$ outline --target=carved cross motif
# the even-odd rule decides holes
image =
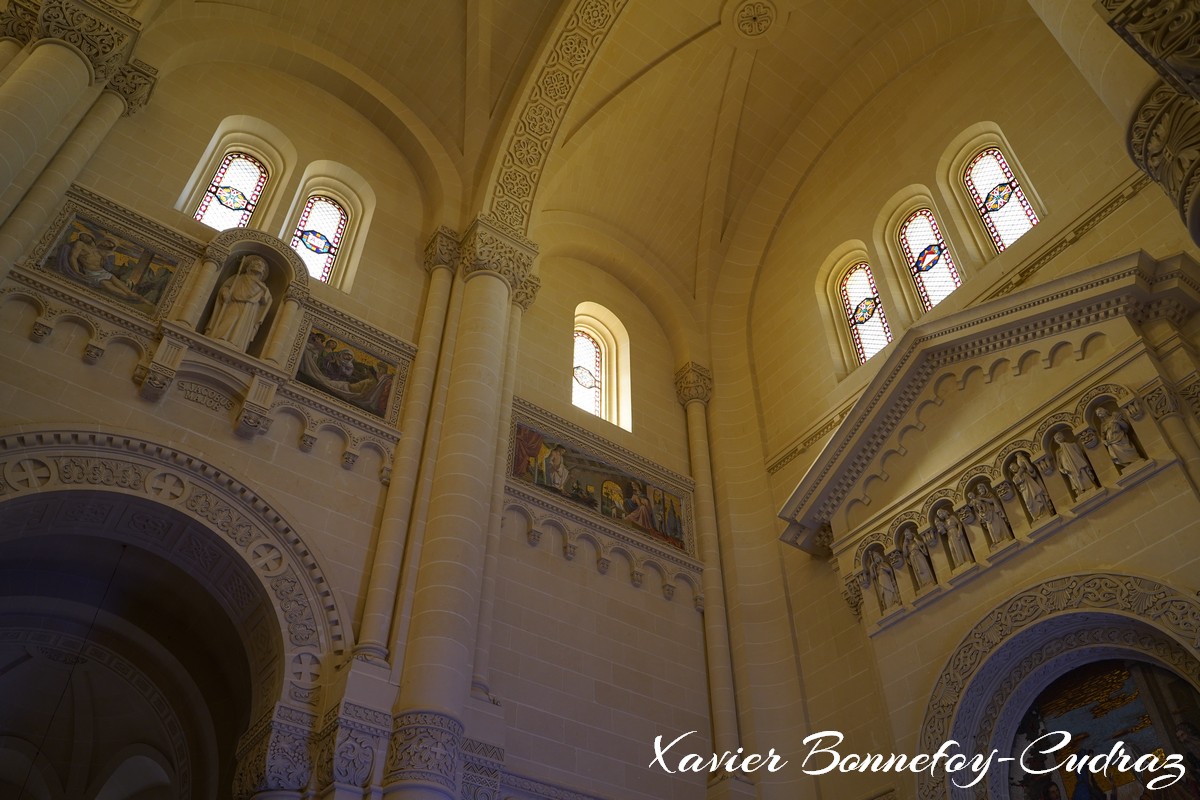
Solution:
[[[318,680],[320,673],[320,667],[318,658],[313,654],[305,652],[296,655],[292,661],[292,675],[296,680],[307,683],[313,683]]]
[[[37,459],[24,459],[9,466],[9,480],[15,487],[30,489],[35,489],[39,488],[49,481],[52,473],[48,465]]]
[[[250,551],[250,561],[253,567],[263,572],[271,573],[279,569],[283,563],[283,553],[275,546],[267,542],[259,542]]]
[[[172,473],[160,472],[152,477],[149,482],[149,487],[151,494],[169,502],[179,500],[185,492],[185,485],[182,479]]]

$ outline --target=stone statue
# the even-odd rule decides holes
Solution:
[[[1008,521],[1002,504],[986,483],[979,483],[978,488],[978,495],[974,492],[968,492],[968,503],[986,530],[990,542],[994,546],[1012,536],[1011,527]]]
[[[1036,520],[1046,515],[1055,513],[1047,491],[1037,471],[1024,453],[1018,452],[1016,459],[1009,466],[1011,479],[1018,490],[1030,515],[1031,520]]]
[[[205,335],[227,342],[238,351],[245,352],[269,311],[273,298],[265,282],[268,272],[268,265],[262,257],[255,255],[246,255],[241,262],[239,272],[226,280],[218,291],[216,303]]]
[[[1091,466],[1079,444],[1071,441],[1067,441],[1065,431],[1059,430],[1054,434],[1055,448],[1055,460],[1058,471],[1067,477],[1072,489],[1077,497],[1086,492],[1098,487],[1099,483]]]
[[[1111,412],[1103,408],[1098,408],[1095,413],[1099,424],[1101,437],[1109,453],[1110,457],[1118,468],[1123,468],[1141,459],[1140,455],[1131,438],[1131,426],[1120,411]]]
[[[916,531],[910,528],[904,533],[902,550],[906,560],[911,567],[919,590],[936,583],[936,579],[931,563],[927,545],[916,533]]]
[[[937,511],[937,528],[940,533],[945,535],[952,558],[954,569],[974,561],[962,522],[956,514],[947,508],[943,507]]]
[[[882,610],[886,610],[892,606],[900,603],[900,594],[894,570],[878,549],[871,551],[871,573],[877,589]]]

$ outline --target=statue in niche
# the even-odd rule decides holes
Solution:
[[[1009,466],[1010,476],[1020,495],[1030,516],[1031,520],[1035,521],[1046,515],[1055,513],[1048,493],[1039,475],[1027,456],[1022,452],[1018,452],[1015,460]]]
[[[932,568],[929,552],[926,543],[917,535],[915,530],[910,528],[904,533],[902,551],[906,560],[912,568],[918,591],[936,583],[936,578]]]
[[[978,494],[970,490],[967,495],[968,503],[984,527],[992,546],[996,546],[1002,541],[1012,536],[1012,531],[1001,502],[992,491],[987,483],[980,483],[977,488]]]
[[[1096,415],[1100,430],[1101,437],[1112,460],[1117,467],[1122,470],[1134,462],[1141,460],[1141,456],[1131,438],[1131,426],[1120,411],[1110,412],[1104,408],[1097,408]]]
[[[257,255],[248,255],[242,258],[238,273],[228,278],[219,289],[215,306],[206,333],[210,337],[224,341],[241,352],[245,352],[268,313],[273,299],[270,291],[265,282],[269,269],[266,260]]]
[[[936,513],[937,518],[936,525],[938,533],[945,536],[953,562],[953,567],[957,568],[974,561],[963,524],[955,512],[943,506]]]
[[[871,551],[871,559],[870,568],[872,577],[876,586],[882,611],[900,603],[900,594],[893,567],[887,561],[880,550],[876,549]]]
[[[1056,465],[1059,472],[1066,476],[1076,497],[1100,486],[1096,476],[1080,445],[1076,442],[1067,440],[1065,430],[1058,430],[1054,435],[1055,449],[1054,453]]]

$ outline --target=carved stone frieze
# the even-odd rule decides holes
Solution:
[[[689,362],[678,369],[675,375],[675,387],[678,401],[685,406],[690,402],[697,401],[707,405],[711,397],[713,384],[712,372],[696,362]]]
[[[395,719],[385,764],[384,784],[388,785],[410,781],[435,784],[450,792],[453,797],[458,796],[458,779],[463,726],[458,720],[443,714],[432,712],[411,712],[398,715]]]
[[[38,3],[33,0],[10,0],[9,4],[0,15],[0,37],[14,39],[22,44],[26,44],[32,40],[37,29],[38,21]]]
[[[1152,383],[1143,388],[1142,395],[1152,417],[1157,420],[1169,415],[1178,413],[1180,407],[1177,395],[1167,383],[1160,378],[1156,378]]]
[[[388,734],[386,730],[378,734],[347,724],[349,721],[336,716],[322,731],[318,738],[314,772],[317,789],[323,789],[335,784],[346,787],[366,788],[370,782],[379,743],[386,739]]]
[[[503,224],[515,231],[526,232],[531,218],[534,197],[545,163],[574,93],[627,0],[576,0],[565,15],[565,22],[555,38],[545,66],[539,75],[532,81],[508,137],[490,199],[490,212]]]
[[[1170,85],[1178,91],[1200,100],[1200,15],[1194,3],[1187,0],[1107,0],[1099,5],[1110,27],[1119,35]]]
[[[503,775],[504,751],[501,747],[465,737],[462,742],[463,770],[462,800],[494,800],[500,797],[500,786]]]
[[[157,79],[157,70],[139,59],[134,59],[117,69],[105,88],[121,96],[125,103],[124,116],[131,116],[143,109],[148,102]]]
[[[40,38],[59,39],[75,47],[90,63],[98,80],[107,81],[126,61],[136,39],[139,25],[137,21],[110,5],[89,0],[43,0],[38,21]]]
[[[431,270],[441,267],[453,269],[458,265],[460,259],[459,248],[459,238],[453,230],[445,226],[440,226],[434,233],[427,244],[424,253],[424,265],[427,270]]]
[[[521,286],[531,273],[533,261],[538,251],[535,244],[512,231],[506,230],[485,215],[475,219],[468,229],[459,247],[461,269],[464,276],[468,278],[479,272],[488,272],[498,275],[504,279],[511,289]]]
[[[1195,240],[1200,232],[1200,209],[1196,202],[1200,189],[1200,175],[1196,172],[1200,159],[1200,101],[1190,95],[1182,94],[1170,85],[1160,83],[1143,101],[1135,113],[1128,132],[1128,146],[1134,162],[1162,188],[1175,205]]]

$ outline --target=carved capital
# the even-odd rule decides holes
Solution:
[[[0,38],[9,38],[25,44],[32,40],[38,27],[38,3],[31,0],[10,0],[8,7],[0,15]]]
[[[173,382],[176,374],[176,370],[165,366],[159,363],[151,363],[141,379],[140,395],[145,399],[152,401],[159,400]]]
[[[537,253],[536,244],[512,231],[507,230],[498,222],[488,216],[479,216],[471,225],[460,244],[460,262],[464,277],[468,279],[480,271],[497,275],[506,281],[511,289],[519,287],[531,273],[533,260]]]
[[[1200,16],[1194,3],[1189,0],[1104,0],[1097,6],[1109,26],[1120,36],[1170,85],[1181,93],[1200,99]]]
[[[1159,420],[1166,416],[1180,412],[1179,402],[1175,392],[1160,378],[1155,380],[1150,384],[1143,388],[1142,395],[1149,410],[1155,420]]]
[[[369,784],[376,755],[376,738],[353,725],[350,721],[339,718],[322,731],[317,748],[315,773],[317,789],[324,789],[334,784],[364,788]]]
[[[712,374],[708,369],[694,362],[688,362],[675,373],[675,385],[678,401],[685,406],[694,401],[698,401],[706,405],[711,397],[713,383]]]
[[[132,116],[141,110],[148,102],[157,78],[157,70],[139,59],[134,59],[118,68],[105,88],[120,96],[125,102],[124,116]]]
[[[529,274],[522,283],[514,288],[512,296],[512,302],[519,307],[524,312],[528,310],[535,300],[541,285],[540,279],[537,275]]]
[[[304,727],[294,724],[282,718],[289,709],[279,708],[274,719],[253,728],[239,747],[238,764],[234,779],[234,797],[243,800],[265,791],[300,791],[307,787],[312,772],[312,757],[310,751],[310,731]]]
[[[403,782],[431,784],[450,792],[452,797],[457,797],[460,754],[463,730],[462,724],[450,716],[434,712],[410,712],[396,716],[386,759],[384,783],[388,785]]]
[[[855,574],[847,575],[843,582],[842,595],[852,612],[857,619],[861,620],[862,616],[863,595],[859,577]]]
[[[1128,147],[1134,162],[1148,175],[1160,185],[1178,209],[1194,240],[1200,235],[1200,205],[1196,201],[1200,187],[1200,103],[1193,97],[1180,93],[1170,86],[1160,83],[1143,101],[1133,117],[1128,134]]]
[[[424,265],[427,271],[431,271],[440,267],[452,269],[459,263],[460,256],[458,235],[447,226],[439,226],[425,247],[424,256]]]
[[[137,21],[108,4],[94,0],[43,0],[38,21],[38,37],[61,40],[77,49],[90,63],[98,81],[106,81],[126,62],[137,36],[139,25]]]

